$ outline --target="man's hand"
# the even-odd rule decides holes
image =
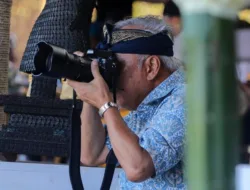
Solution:
[[[81,115],[81,163],[86,166],[96,166],[102,164],[104,164],[109,151],[105,144],[105,140],[106,136],[105,131],[102,124],[101,119],[96,108],[91,105],[98,106],[102,102],[107,100],[103,100],[106,95],[102,97],[100,94],[108,92],[105,82],[101,76],[98,70],[98,66],[93,64],[92,65],[92,71],[94,74],[94,80],[89,83],[82,83],[74,81],[67,82],[76,90],[77,94],[84,102]],[[78,51],[73,53],[79,56],[85,55],[81,52]],[[87,102],[91,103],[92,105],[88,104]]]
[[[78,96],[82,101],[86,102],[99,109],[99,108],[107,102],[112,101],[112,97],[109,91],[108,85],[106,83],[100,73],[99,70],[98,62],[97,61],[93,61],[91,64],[91,70],[94,78],[91,82],[87,83],[82,82],[78,82],[70,80],[68,80],[68,84],[75,90]]]

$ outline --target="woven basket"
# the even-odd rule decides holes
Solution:
[[[34,56],[36,52],[37,48],[37,43],[41,41],[45,41],[56,45],[65,48],[67,51],[72,52],[85,49],[87,39],[86,38],[88,34],[84,34],[84,30],[77,30],[71,31],[70,26],[72,22],[77,17],[78,7],[82,4],[81,0],[47,0],[44,8],[36,21],[30,34],[24,54],[21,61],[20,70],[27,73],[32,72],[35,68],[33,62]]]

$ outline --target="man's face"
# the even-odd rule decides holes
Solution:
[[[137,56],[134,54],[117,54],[117,58],[121,67],[121,71],[118,82],[118,88],[122,90],[117,91],[117,104],[123,108],[130,110],[134,110],[139,105],[143,98],[144,91],[145,91],[147,87],[146,83],[147,83],[145,76],[145,73],[143,69],[143,65],[141,68],[139,65]]]
[[[143,100],[146,96],[152,89],[152,81],[158,73],[157,68],[159,68],[159,60],[155,62],[151,60],[146,59],[144,63],[139,63],[138,55],[134,54],[125,54],[117,53],[116,55],[119,63],[121,67],[120,70],[120,74],[117,86],[120,90],[117,91],[117,102],[120,107],[130,110],[135,110]],[[130,26],[123,27],[123,29],[143,29],[143,26],[128,25]],[[151,61],[158,64],[154,64],[149,67],[149,64]]]

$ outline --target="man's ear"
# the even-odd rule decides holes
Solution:
[[[161,66],[161,62],[159,58],[160,57],[155,56],[151,56],[147,58],[144,64],[145,66],[146,73],[147,77],[147,80],[154,80],[157,76],[159,72]]]

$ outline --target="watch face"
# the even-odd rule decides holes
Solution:
[[[110,106],[114,107],[118,107],[116,103],[112,102],[110,102]]]

